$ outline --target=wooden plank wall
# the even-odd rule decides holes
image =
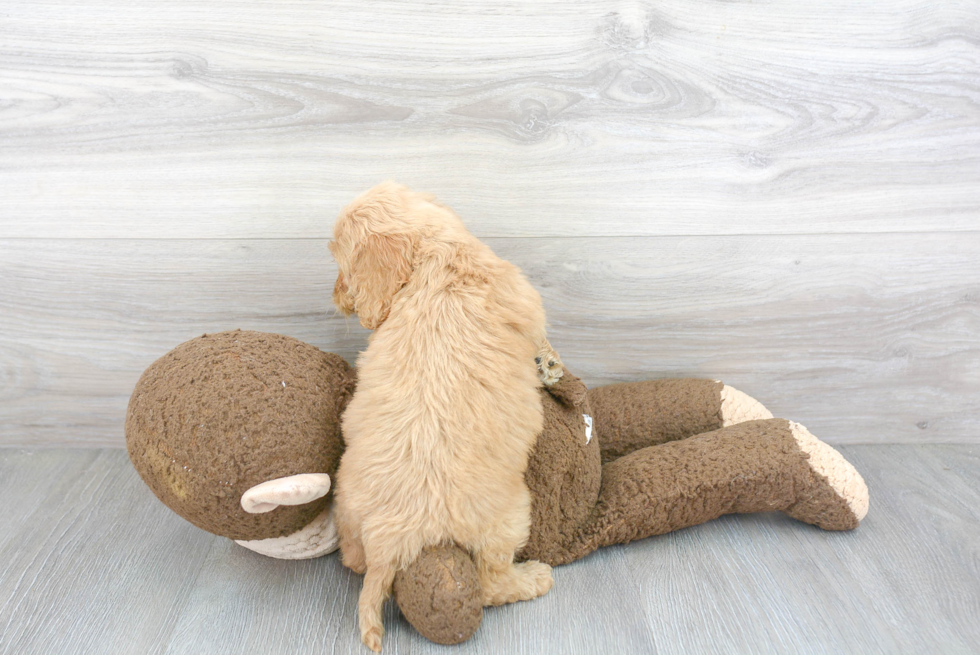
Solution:
[[[353,360],[367,333],[333,313],[328,298],[335,270],[325,246],[338,207],[372,184],[388,177],[440,195],[495,251],[523,267],[546,300],[554,343],[570,366],[591,384],[669,376],[713,376],[741,388],[833,443],[980,443],[980,12],[974,2],[843,0],[803,3],[672,0],[653,3],[580,0],[411,2],[194,0],[68,2],[3,0],[0,23],[0,445],[122,445],[125,402],[142,369],[170,348],[200,333],[240,327],[287,333]]]

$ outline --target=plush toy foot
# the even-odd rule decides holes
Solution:
[[[338,535],[332,516],[332,503],[306,526],[296,532],[282,537],[257,540],[235,540],[239,545],[266,556],[281,559],[297,560],[315,558],[332,552],[338,548]]]
[[[626,542],[703,523],[726,514],[772,511],[782,511],[794,518],[828,530],[855,529],[868,511],[868,491],[860,475],[839,453],[807,432],[802,426],[784,419],[768,419],[743,422],[704,434],[639,450],[603,465],[601,488],[595,512],[564,549],[552,551],[548,561],[554,565],[576,560],[599,547]]]
[[[809,455],[808,463],[813,475],[811,485],[799,493],[799,498],[795,504],[783,511],[791,517],[827,530],[849,530],[857,527],[867,514],[869,506],[869,496],[867,486],[859,473],[838,451],[815,437],[803,425],[790,421],[789,428],[800,450]]]
[[[773,415],[761,402],[730,386],[724,385],[720,391],[720,413],[722,421],[722,427],[726,427],[740,423],[753,420],[772,419]]]

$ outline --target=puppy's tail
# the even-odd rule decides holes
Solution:
[[[359,626],[363,643],[375,652],[380,652],[383,633],[382,610],[384,602],[390,594],[397,569],[392,561],[384,563],[369,563],[364,579],[359,601]]]

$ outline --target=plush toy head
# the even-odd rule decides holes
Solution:
[[[137,471],[158,498],[179,515],[206,531],[238,540],[262,540],[291,534],[310,524],[326,508],[330,498],[319,491],[320,497],[300,505],[263,506],[259,497],[247,513],[242,505],[243,493],[264,482],[307,473],[299,482],[319,479],[307,474],[335,474],[343,448],[339,419],[356,383],[353,369],[341,358],[289,337],[241,330],[205,335],[182,344],[153,363],[140,378],[129,402],[125,431],[129,455]]]

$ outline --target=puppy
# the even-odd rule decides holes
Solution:
[[[358,387],[342,418],[346,447],[337,475],[335,510],[343,564],[365,575],[359,601],[359,624],[363,643],[380,652],[383,631],[381,612],[397,571],[411,563],[425,546],[456,542],[473,554],[487,606],[540,597],[552,587],[551,567],[536,561],[514,564],[514,555],[529,535],[530,497],[524,479],[529,453],[544,423],[538,387],[558,380],[563,365],[546,340],[545,317],[540,297],[515,266],[501,259],[468,232],[458,216],[431,197],[392,183],[383,183],[360,196],[339,214],[330,248],[340,268],[332,299],[343,314],[357,313],[362,326],[373,330],[367,349],[358,357]]]

